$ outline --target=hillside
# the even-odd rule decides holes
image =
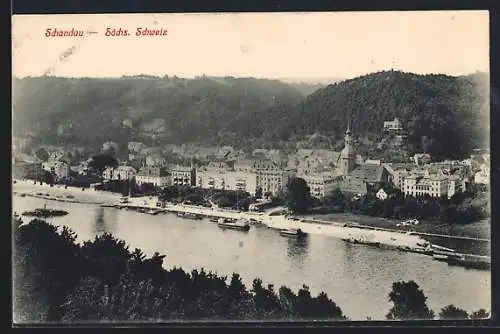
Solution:
[[[408,146],[411,151],[426,151],[440,158],[459,158],[468,155],[473,147],[483,146],[489,135],[489,83],[487,74],[480,73],[458,77],[442,75],[419,75],[394,71],[385,71],[371,74],[329,85],[305,97],[303,92],[289,84],[274,80],[229,77],[221,78],[199,77],[194,79],[162,78],[144,76],[109,79],[39,77],[13,80],[13,124],[14,134],[34,133],[40,141],[49,142],[61,141],[97,146],[108,140],[124,143],[130,139],[160,143],[177,143],[196,142],[206,144],[229,144],[235,146],[294,146],[295,142],[317,138],[324,138],[334,144],[341,140],[348,122],[356,135],[381,134],[384,121],[399,117],[408,133]]]
[[[330,85],[310,95],[291,112],[287,114],[287,123],[282,125],[286,130],[274,129],[285,134],[307,134],[316,133],[327,134],[336,139],[341,139],[349,121],[354,133],[363,135],[369,133],[378,134],[382,132],[383,122],[399,117],[408,133],[408,141],[411,151],[426,151],[439,158],[460,158],[468,155],[472,148],[484,146],[489,137],[489,77],[482,72],[466,76],[455,77],[443,75],[419,75],[394,71],[387,71],[371,74]]]
[[[140,76],[108,79],[82,78],[76,79],[68,78],[46,77],[15,79],[13,85],[13,129],[15,134],[34,132],[37,137],[50,142],[57,141],[61,136],[64,140],[87,144],[98,144],[108,140],[123,142],[128,137],[146,140],[156,132],[156,138],[162,141],[178,143],[189,141],[207,141],[218,142],[242,136],[252,136],[246,130],[246,122],[250,119],[258,119],[260,114],[277,105],[297,103],[304,97],[299,91],[279,81],[248,78],[214,78],[200,77],[193,79],[163,78]],[[155,132],[154,124],[160,124],[161,130]],[[127,128],[122,126],[124,120],[127,120]],[[58,127],[62,130],[58,136]]]

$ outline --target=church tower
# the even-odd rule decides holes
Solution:
[[[355,167],[356,158],[356,154],[353,147],[350,129],[349,124],[345,136],[345,146],[341,152],[340,159],[340,170],[342,175],[346,175],[350,173]]]

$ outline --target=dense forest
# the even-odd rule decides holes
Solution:
[[[101,145],[106,140],[113,140],[124,145],[127,140],[136,139],[149,143],[199,143],[221,145],[269,147],[302,141],[313,135],[323,137],[331,144],[341,139],[349,121],[357,136],[381,135],[384,121],[399,117],[402,121],[407,134],[406,148],[412,152],[428,152],[438,159],[466,157],[475,148],[487,145],[489,130],[489,83],[487,74],[477,73],[466,76],[420,75],[395,71],[383,71],[331,84],[305,97],[304,90],[276,80],[228,77],[224,78],[200,77],[193,79],[139,76],[108,79],[39,77],[13,80],[13,128],[15,134],[33,133],[42,141]]]
[[[349,320],[338,305],[324,293],[313,296],[306,284],[296,293],[284,285],[276,290],[272,284],[265,286],[261,279],[255,278],[248,290],[238,273],[234,273],[230,278],[202,269],[185,272],[182,268],[163,269],[164,256],[157,253],[148,258],[139,248],[131,251],[124,241],[115,238],[109,234],[102,234],[82,244],[77,243],[75,233],[66,227],[59,228],[42,220],[35,219],[24,225],[18,220],[13,221],[13,322],[26,324],[52,322],[74,323],[133,322],[162,322],[188,320],[341,320]],[[436,316],[426,303],[427,297],[414,281],[393,282],[388,298],[393,304],[386,317],[391,320],[412,319],[432,319]],[[471,313],[451,305],[446,305],[439,314],[439,319],[484,319],[490,316],[484,308]]]
[[[395,71],[386,71],[363,76],[331,85],[310,95],[292,112],[283,117],[287,120],[282,129],[274,129],[284,135],[316,133],[329,134],[337,139],[342,137],[349,122],[354,133],[362,136],[371,133],[378,134],[382,132],[383,122],[399,117],[408,135],[410,150],[429,153],[438,158],[460,158],[468,155],[473,148],[484,146],[488,139],[489,131],[489,96],[488,75],[481,73],[456,77],[441,75],[420,75]]]

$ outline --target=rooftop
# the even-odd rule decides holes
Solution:
[[[349,173],[349,178],[353,178],[363,180],[366,182],[380,182],[382,179],[384,171],[384,167],[380,165],[374,165],[368,164],[366,165],[361,165],[357,166],[354,170]]]
[[[342,182],[340,188],[341,191],[344,192],[356,194],[363,194],[367,192],[367,186],[366,184],[363,180],[359,179],[346,177]]]

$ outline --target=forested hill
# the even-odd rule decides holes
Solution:
[[[75,79],[48,77],[16,79],[13,86],[14,133],[34,132],[40,139],[52,141],[62,140],[88,144],[113,140],[124,143],[131,138],[146,141],[153,137],[168,143],[201,142],[205,144],[261,145],[298,141],[317,133],[333,140],[341,139],[349,121],[355,134],[363,136],[368,133],[381,134],[384,121],[399,117],[408,133],[409,144],[414,151],[426,151],[440,158],[458,158],[468,155],[473,147],[483,146],[489,132],[489,82],[487,74],[478,73],[467,76],[419,75],[394,71],[383,71],[336,83],[316,91],[305,98],[301,92],[287,84],[279,81],[249,78],[216,78],[202,77],[191,79],[144,77],[127,77],[115,79]],[[130,126],[123,127],[123,120],[128,120]],[[62,134],[57,131],[60,126],[64,127]]]
[[[198,77],[194,79],[171,78],[167,77],[134,76],[108,79],[43,77],[15,79],[13,83],[13,129],[15,134],[34,133],[36,137],[50,142],[62,140],[57,128],[63,127],[63,140],[86,144],[94,144],[109,140],[126,141],[127,137],[147,137],[154,134],[163,141],[180,143],[193,141],[215,142],[259,134],[250,134],[245,130],[247,121],[258,122],[262,114],[277,105],[295,105],[303,99],[302,93],[283,82],[272,80],[227,77],[221,78]],[[123,126],[123,120],[132,121],[132,129]]]
[[[381,133],[384,121],[400,117],[408,133],[408,140],[415,151],[427,151],[440,158],[456,158],[466,156],[473,148],[485,145],[489,132],[489,79],[487,74],[481,73],[455,77],[443,75],[420,75],[395,71],[384,71],[333,84],[317,91],[306,98],[292,113],[288,113],[282,129],[274,129],[282,134],[283,139],[294,134],[309,134],[313,133],[328,134],[338,139],[342,136],[349,121],[354,134]]]

